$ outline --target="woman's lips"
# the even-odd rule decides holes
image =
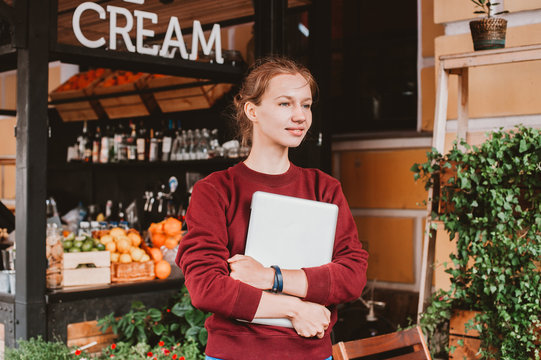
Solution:
[[[287,131],[291,134],[295,136],[302,136],[304,132],[304,128],[286,128]]]

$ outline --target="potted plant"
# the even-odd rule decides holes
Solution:
[[[457,173],[448,177],[439,192],[434,191],[435,200],[452,205],[443,207],[444,211],[431,213],[432,220],[440,221],[452,239],[456,239],[456,251],[450,255],[451,264],[444,264],[452,285],[448,291],[440,291],[434,296],[425,313],[421,315],[421,325],[432,339],[439,329],[447,329],[454,310],[459,309],[478,312],[466,326],[479,333],[480,345],[479,356],[484,359],[541,359],[539,342],[541,331],[541,217],[541,130],[521,126],[507,132],[500,130],[489,134],[488,140],[478,147],[461,142],[461,148],[455,143],[448,154],[443,155],[434,149],[427,153],[427,163],[413,165],[414,179],[423,179],[426,189],[439,183],[439,175],[455,168]]]
[[[482,50],[504,48],[505,46],[506,31],[507,27],[507,20],[503,18],[495,16],[509,12],[505,11],[493,12],[496,6],[500,5],[500,3],[495,3],[488,0],[471,0],[475,5],[478,10],[474,11],[475,14],[484,14],[483,18],[474,20],[469,23],[474,46],[474,50]]]

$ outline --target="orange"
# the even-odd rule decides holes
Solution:
[[[167,235],[172,236],[173,236],[181,232],[182,223],[177,219],[170,217],[165,220],[165,221],[163,225],[163,230]]]
[[[157,262],[163,259],[163,255],[160,249],[155,247],[153,248],[149,248],[150,255],[153,261]]]
[[[173,237],[168,237],[165,242],[164,245],[169,249],[173,249],[177,246],[179,242]]]
[[[151,239],[153,246],[158,248],[164,245],[166,239],[166,235],[162,233],[154,233],[151,235]]]
[[[155,265],[155,273],[157,278],[161,279],[165,279],[170,275],[171,271],[171,265],[165,260],[159,260]]]
[[[151,234],[156,233],[163,232],[163,222],[159,222],[161,223],[151,223],[148,230]]]

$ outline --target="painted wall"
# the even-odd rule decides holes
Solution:
[[[421,252],[425,208],[415,204],[426,199],[426,194],[420,185],[414,183],[409,169],[413,163],[426,160],[424,154],[431,145],[414,147],[404,145],[404,139],[380,139],[386,145],[368,145],[369,140],[349,141],[350,151],[344,150],[343,141],[334,140],[333,146],[335,175],[340,179],[359,228],[359,236],[370,252],[368,276],[381,282],[383,286],[412,289],[418,291],[415,275],[420,262],[415,256]],[[541,128],[541,60],[533,62],[477,68],[471,69],[469,90],[470,130],[466,136],[470,144],[481,144],[486,138],[486,132],[501,127],[509,128],[518,123]],[[436,70],[439,56],[474,51],[469,30],[469,20],[474,18],[474,7],[470,0],[419,0],[419,46],[418,57],[419,103],[418,128],[419,134],[432,132],[436,97]],[[541,0],[506,0],[502,6],[511,12],[507,17],[509,21],[507,37],[507,47],[535,44],[541,44]],[[434,285],[438,288],[448,288],[449,282],[444,266],[455,246],[446,232],[440,229],[437,237]],[[457,81],[452,75],[449,88],[448,120],[445,149],[449,149],[456,137],[457,97]],[[413,211],[407,215],[399,216],[401,212]],[[416,231],[416,224],[420,224],[420,231]]]
[[[4,116],[0,116],[0,158],[13,158],[16,154],[16,140],[14,134],[14,128],[16,124],[16,117]],[[0,105],[1,109],[16,110],[17,93],[16,95],[17,79],[16,70],[7,72],[0,73]],[[15,165],[0,165],[0,199],[9,208],[14,209],[16,181],[16,170]],[[58,86],[62,81],[68,79],[77,69],[72,65],[62,64],[58,63],[51,63],[49,69],[49,91]]]

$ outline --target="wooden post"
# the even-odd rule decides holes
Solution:
[[[448,84],[449,74],[448,70],[444,69],[444,64],[441,60],[438,70],[438,81],[436,99],[435,116],[433,134],[433,142],[432,146],[442,153],[444,148],[445,140],[448,98]]]
[[[457,139],[460,143],[460,139],[467,140],[468,120],[468,98],[469,69],[466,67],[459,70],[458,77],[459,82],[458,85],[458,96],[457,101],[458,105],[457,132]]]
[[[45,289],[46,256],[45,252],[46,216],[46,179],[48,119],[47,115],[48,103],[49,15],[49,1],[41,2],[26,0],[16,0],[15,5],[17,17],[17,25],[16,32],[20,39],[18,43],[17,78],[16,185],[16,238],[17,254],[16,258],[15,339],[26,339],[40,335],[46,336]]]

